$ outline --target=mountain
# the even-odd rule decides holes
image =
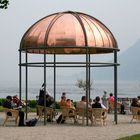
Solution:
[[[123,53],[118,57],[118,62],[120,63],[120,67],[118,69],[118,73],[119,79],[124,80],[140,80],[140,38],[134,45],[129,48]]]
[[[140,38],[135,44],[130,47],[124,52],[122,54],[118,55],[118,63],[121,65],[119,66],[118,67],[118,80],[122,80],[135,81],[140,80]],[[91,79],[96,80],[113,80],[114,74],[114,67],[93,67],[95,68],[91,68]],[[85,79],[85,74],[86,73],[82,72],[78,74],[77,73],[77,77],[81,77],[81,79]],[[112,60],[109,62],[113,62]]]
[[[140,80],[140,38],[135,44],[130,47],[124,52],[122,54],[118,55],[118,63],[121,65],[119,66],[118,67],[118,80],[131,81],[135,81]],[[98,80],[109,80],[113,79],[113,67],[111,68],[103,68],[97,69],[99,70],[94,72],[93,71],[94,75],[96,75]]]

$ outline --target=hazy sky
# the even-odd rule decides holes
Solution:
[[[115,37],[118,43],[119,48],[121,53],[127,49],[127,48],[132,46],[140,37],[140,28],[139,30],[140,21],[139,16],[140,18],[140,0],[38,0],[40,1],[32,0],[10,0],[10,4],[8,10],[0,10],[0,82],[9,80],[10,81],[14,80],[14,81],[18,80],[18,59],[19,57],[18,52],[20,41],[23,35],[28,28],[37,21],[43,17],[56,12],[65,11],[71,10],[85,13],[95,17],[102,22],[111,30]]]

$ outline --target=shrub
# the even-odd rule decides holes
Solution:
[[[28,106],[32,108],[36,108],[37,103],[36,100],[29,100],[28,102]]]
[[[4,105],[3,104],[6,100],[7,99],[1,98],[0,99],[0,106]]]
[[[60,106],[58,102],[55,103],[55,108],[58,109],[60,109]]]

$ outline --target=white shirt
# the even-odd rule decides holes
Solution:
[[[102,104],[101,102],[101,107],[104,109],[108,109]]]

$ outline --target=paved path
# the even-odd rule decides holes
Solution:
[[[133,116],[129,115],[118,115],[118,123],[116,126],[113,122],[114,115],[108,115],[107,124],[107,126],[99,126],[101,125],[95,126],[89,126],[75,125],[71,123],[57,125],[54,121],[53,123],[49,123],[48,122],[46,126],[43,125],[43,120],[38,122],[36,126],[34,127],[15,127],[13,121],[8,122],[8,126],[4,127],[2,125],[4,118],[4,113],[0,113],[0,140],[48,140],[95,140],[114,140],[118,138],[131,135],[140,133],[140,122],[136,122],[130,123],[131,117]],[[33,118],[36,117],[36,113],[29,113],[29,118]]]

